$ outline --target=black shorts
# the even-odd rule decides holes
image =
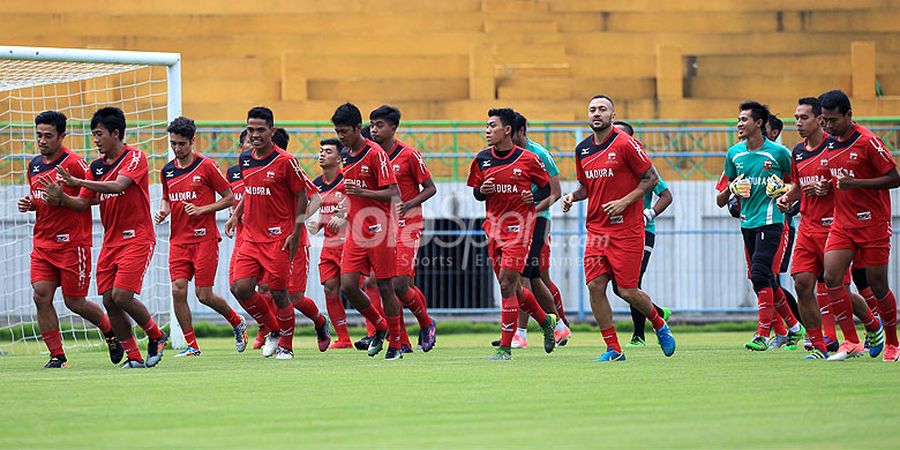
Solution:
[[[787,245],[782,261],[780,268],[780,273],[787,273],[789,269],[790,263],[790,259],[794,243],[796,231],[795,227],[791,226],[788,229],[788,238]]]
[[[655,245],[655,234],[649,231],[645,231],[645,243],[642,260],[640,274],[639,287],[641,287],[643,277],[647,269],[654,245]]]
[[[540,257],[544,246],[547,245],[547,240],[550,230],[550,222],[547,218],[537,217],[536,220],[529,252],[524,269],[521,275],[529,279],[540,278],[541,274],[540,265]]]
[[[751,263],[759,263],[764,265],[771,270],[774,278],[777,276],[778,271],[781,267],[787,241],[785,237],[787,226],[784,224],[773,224],[750,229],[742,228],[741,230],[744,242],[746,260],[748,269],[748,279],[750,270]]]

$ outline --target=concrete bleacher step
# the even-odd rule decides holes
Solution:
[[[553,33],[559,31],[558,23],[554,20],[530,20],[508,19],[500,19],[498,20],[486,20],[484,23],[484,30],[489,33],[501,34],[512,33]]]
[[[549,10],[550,4],[548,0],[482,0],[482,11],[489,13],[520,13],[524,11],[537,12],[545,12]]]
[[[600,92],[622,99],[651,98],[655,96],[655,81],[650,78],[581,78],[559,77],[522,77],[504,80],[498,85],[498,99],[505,100],[566,100],[584,98],[588,98]]]
[[[282,60],[282,70],[286,73],[309,79],[394,78],[405,81],[409,79],[441,77],[452,78],[468,78],[470,62],[468,54],[452,55],[418,55],[398,54],[394,56],[378,56],[365,54],[355,55],[308,54],[304,52],[289,52],[284,53]]]
[[[850,93],[852,87],[850,76],[804,76],[802,86],[797,84],[797,79],[789,76],[760,74],[739,77],[694,77],[685,79],[685,90],[688,96],[694,98],[720,98],[743,99],[751,98],[770,99],[795,99],[805,96],[816,96],[830,89],[840,89]]]
[[[705,0],[683,0],[667,2],[662,2],[654,0],[634,0],[627,2],[612,0],[549,0],[550,11],[602,12],[611,11],[716,11],[732,12],[788,10],[792,11],[811,10],[854,10],[868,8],[883,8],[885,2],[881,0],[857,0],[850,2],[839,0],[797,0],[793,1],[771,0],[762,0],[751,2],[739,0],[721,0],[712,2]]]
[[[445,2],[425,2],[418,0],[393,0],[389,2],[378,0],[344,0],[337,2],[314,0],[263,0],[252,2],[247,2],[212,0],[195,0],[187,2],[180,0],[162,0],[123,2],[115,0],[68,0],[54,5],[54,13],[78,13],[107,14],[114,10],[116,14],[147,14],[156,11],[166,11],[171,14],[242,15],[257,13],[261,11],[275,11],[279,13],[322,13],[363,14],[378,11],[402,13],[414,13],[435,14],[449,12],[479,12],[482,7],[482,0],[457,0]],[[36,2],[10,2],[4,5],[4,10],[12,12],[23,12],[46,13],[46,6]]]
[[[633,77],[641,78],[654,77],[656,73],[656,54],[643,54],[639,55],[611,55],[605,56],[569,55],[572,77],[618,77],[622,78]]]
[[[523,63],[521,64],[509,64],[495,65],[494,75],[496,79],[527,77],[568,77],[571,73],[571,68],[569,63],[558,63],[554,64],[542,63]]]
[[[266,65],[263,60],[253,57],[203,57],[185,56],[182,61],[182,75],[184,79],[194,80],[213,79],[239,80],[244,79],[264,79],[271,75],[266,72]]]
[[[495,59],[498,64],[529,64],[542,63],[551,64],[568,63],[565,46],[561,44],[540,44],[530,45],[526,47],[519,43],[501,42],[495,42],[493,46],[493,52]]]
[[[312,100],[341,100],[352,99],[375,100],[387,102],[392,101],[432,101],[468,98],[468,78],[438,78],[434,77],[404,80],[399,81],[393,78],[323,79],[311,79],[307,81],[308,98]]]
[[[772,75],[777,74],[785,74],[793,76],[826,75],[851,75],[851,57],[848,48],[848,52],[838,53],[800,54],[776,54],[761,56],[718,55],[708,55],[696,57],[694,71],[699,76],[738,76],[758,74],[764,72]],[[876,74],[887,74],[900,72],[900,53],[878,52],[876,59]]]

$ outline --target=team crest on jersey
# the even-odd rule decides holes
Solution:
[[[514,176],[522,176],[523,172],[522,169],[518,168],[514,168],[513,171],[512,170]]]
[[[767,171],[772,169],[772,165],[771,161],[765,160],[763,166],[765,171],[766,169]]]
[[[820,166],[828,166],[828,159],[820,159]]]
[[[196,185],[198,185],[202,183],[202,177],[198,175],[196,175],[192,177],[192,183]]]
[[[858,154],[855,152],[850,152],[848,156],[850,160],[857,160],[858,158]]]
[[[393,167],[393,171],[394,169],[395,173],[400,173],[401,169],[401,166],[398,164],[394,164]]]
[[[360,173],[364,175],[368,174],[369,172],[369,167],[366,165],[361,165],[360,168]]]
[[[611,151],[611,152],[608,153],[608,160],[612,161],[616,160],[617,156],[616,153]]]
[[[270,182],[274,181],[275,177],[275,172],[270,170],[268,171],[266,171],[266,182]]]

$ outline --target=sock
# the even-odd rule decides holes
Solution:
[[[401,346],[406,345],[412,348],[412,345],[409,339],[408,331],[405,323],[404,314],[401,307],[400,317],[399,315],[400,325],[400,342]]]
[[[834,318],[830,311],[829,305],[829,301],[827,293],[827,289],[824,283],[818,282],[816,286],[816,297],[819,307],[822,320],[822,331],[824,336],[836,341],[837,338]]]
[[[548,287],[553,297],[558,316],[563,323],[568,323],[565,313],[560,291],[557,285],[551,281],[550,285]]]
[[[523,340],[527,340],[527,328],[517,328],[516,330],[516,334],[519,338]]]
[[[358,311],[365,317],[367,321],[372,323],[373,328],[371,336],[377,331],[385,330],[389,327],[383,316],[370,304],[369,306]]]
[[[349,342],[350,340],[347,323],[346,312],[339,296],[326,297],[326,308],[334,326],[339,341],[344,342]]]
[[[278,330],[280,331],[281,335],[278,345],[288,350],[292,350],[292,342],[295,324],[295,319],[293,307],[290,304],[277,310],[276,315],[276,319],[278,323]]]
[[[859,295],[863,297],[869,309],[874,313],[879,314],[877,311],[878,309],[878,300],[876,299],[871,287],[866,287],[866,288],[859,290]]]
[[[264,296],[255,291],[254,294],[248,299],[241,303],[243,308],[252,316],[261,327],[264,326],[268,332],[278,331],[279,327],[269,303],[267,303]]]
[[[193,328],[183,329],[183,335],[187,346],[189,346],[199,350],[199,346],[196,341],[195,334]]]
[[[233,309],[229,308],[229,312],[223,317],[228,321],[232,328],[236,328],[240,325],[242,321],[240,317]]]
[[[654,308],[652,308],[650,315],[646,316],[647,320],[649,320],[654,329],[654,330],[658,330],[667,324],[666,323],[659,314],[654,304]]]
[[[398,315],[399,316],[387,316],[387,323],[389,331],[388,336],[389,347],[392,348],[399,349],[401,345],[401,328],[403,328],[402,318]]]
[[[871,309],[867,308],[866,310],[866,314],[861,320],[863,323],[866,331],[874,331],[878,329],[880,325],[878,319]]]
[[[536,299],[531,291],[523,288],[522,290],[522,294],[518,296],[519,306],[521,308],[535,319],[539,325],[543,326],[547,318],[546,314],[536,301]]]
[[[601,329],[601,333],[604,340],[606,344],[608,349],[614,350],[619,353],[622,353],[622,351],[618,341],[614,325],[610,327],[605,329]]]
[[[808,327],[807,330],[807,335],[812,343],[813,347],[823,352],[823,353],[827,352],[821,328],[817,327]]]
[[[782,288],[779,287],[773,290],[774,297],[773,298],[775,307],[781,317],[785,322],[788,328],[795,331],[799,331],[798,325],[798,321],[793,312],[787,300],[785,293]]]
[[[764,337],[768,337],[770,334],[774,310],[774,295],[771,288],[764,288],[757,292],[758,302],[758,325],[757,334]]]
[[[501,332],[500,347],[510,348],[518,319],[518,305],[519,303],[517,297],[502,298],[501,321]]]
[[[263,299],[266,303],[272,310],[276,309],[275,305],[274,298],[271,293],[266,293],[268,294],[261,294],[261,295]]]
[[[368,297],[370,301],[370,305],[377,311],[379,315],[384,316],[380,292],[376,286],[374,287],[369,287],[365,288],[365,292]],[[366,320],[367,336],[373,336],[375,332],[377,327],[372,324],[370,320]]]
[[[131,335],[125,340],[121,341],[123,347],[126,353],[129,360],[133,360],[142,362],[144,361],[133,335]]]
[[[111,324],[107,315],[103,314],[99,324],[97,324],[98,329],[102,332],[104,336],[108,338],[114,336],[112,329]]]
[[[149,339],[156,340],[162,338],[162,332],[157,325],[151,316],[146,323],[140,325],[147,335]]]
[[[827,290],[829,301],[829,308],[833,315],[835,320],[839,325],[843,333],[845,340],[851,343],[858,344],[859,340],[852,314],[852,306],[848,295],[844,286],[828,287]]]
[[[320,328],[325,325],[326,321],[324,316],[322,315],[314,301],[310,298],[305,296],[295,302],[291,305],[305,316],[313,321],[315,327]]]
[[[772,330],[775,334],[783,336],[787,335],[788,330],[785,325],[777,311],[773,315],[772,326]]]
[[[638,310],[634,306],[630,306],[630,312],[633,324],[633,336],[636,337],[645,338],[645,331],[646,317]]]
[[[883,322],[886,345],[898,346],[897,325],[897,307],[895,298],[893,292],[889,290],[884,298],[878,300],[878,306],[879,314]]]
[[[431,325],[431,319],[427,313],[424,303],[424,296],[420,290],[417,294],[418,288],[408,288],[403,297],[397,297],[401,304],[412,312],[417,319],[420,329],[423,329]]]
[[[65,355],[62,347],[61,334],[59,329],[55,329],[46,332],[42,332],[41,336],[50,353],[51,357]]]

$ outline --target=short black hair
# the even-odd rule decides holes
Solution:
[[[341,105],[336,109],[331,119],[334,126],[350,126],[352,127],[361,126],[362,122],[362,117],[359,108],[349,102]]]
[[[594,100],[597,99],[606,99],[610,103],[614,110],[615,105],[613,100],[608,96],[604,94],[597,94],[590,99],[589,102]]]
[[[390,123],[395,126],[399,126],[401,115],[400,110],[394,106],[386,105],[382,105],[370,113],[369,119],[372,121],[382,119]]]
[[[499,118],[503,126],[511,126],[514,132],[516,123],[516,115],[515,111],[509,108],[495,108],[488,111],[488,118],[495,116]]]
[[[181,116],[172,121],[167,128],[167,132],[176,134],[190,140],[194,139],[197,127],[192,119]]]
[[[520,130],[527,132],[527,119],[523,115],[518,112],[515,112],[515,123],[513,127],[512,133],[515,134]]]
[[[764,127],[769,120],[770,112],[767,106],[755,101],[746,101],[741,103],[739,107],[739,111],[743,111],[748,110],[751,112],[751,117],[755,123],[757,121],[762,121]]]
[[[96,129],[101,124],[110,134],[114,131],[119,131],[119,140],[124,140],[124,136],[126,128],[126,121],[124,112],[120,109],[116,107],[105,107],[98,110],[93,114],[90,125],[92,130]]]
[[[614,126],[617,125],[622,127],[625,128],[626,133],[630,136],[633,136],[635,131],[633,127],[628,122],[624,121],[614,121],[613,124]]]
[[[247,129],[243,129],[245,130],[242,130],[239,136],[239,144],[241,144],[242,145],[246,140],[249,133],[248,133]]]
[[[813,97],[805,97],[798,99],[798,105],[810,105],[811,109],[814,116],[819,116],[822,112],[822,108],[820,103],[818,99]]]
[[[45,124],[54,126],[58,134],[62,134],[66,132],[67,117],[62,113],[57,111],[49,110],[50,111],[45,111],[37,115],[34,120],[35,125]]]
[[[260,119],[265,121],[268,127],[274,127],[274,115],[271,109],[267,107],[261,106],[257,106],[250,109],[247,115],[247,119]]]
[[[336,138],[329,138],[325,139],[320,140],[320,146],[331,145],[335,146],[339,151],[342,147],[340,141]]]
[[[768,123],[769,127],[774,130],[779,130],[779,131],[783,130],[784,126],[783,121],[774,114],[773,114],[769,116]]]
[[[283,150],[287,150],[289,145],[290,139],[288,132],[283,128],[276,128],[273,134],[272,139],[273,143],[277,146]]]
[[[831,90],[819,95],[818,100],[822,109],[835,110],[842,114],[845,114],[851,110],[851,104],[847,95],[843,92],[839,90]]]

